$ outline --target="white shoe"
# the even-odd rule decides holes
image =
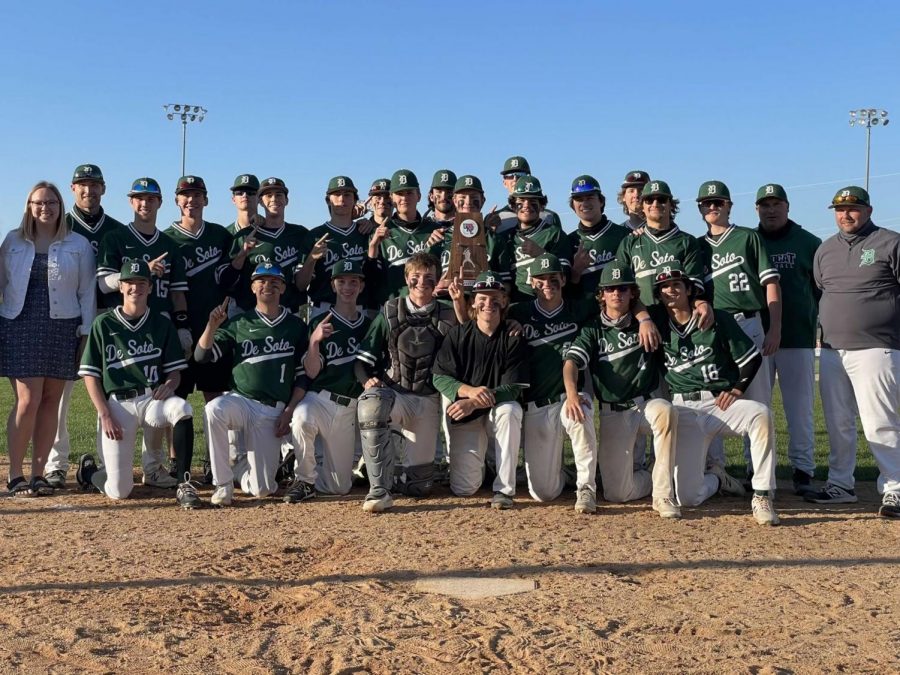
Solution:
[[[170,475],[165,468],[159,468],[148,474],[145,473],[141,482],[146,486],[150,486],[160,488],[175,488],[178,484],[178,480]]]
[[[234,490],[233,484],[225,484],[217,487],[210,499],[212,505],[223,507],[232,505]]]
[[[761,525],[770,525],[772,526],[780,524],[780,519],[774,508],[771,496],[754,495],[752,499],[752,513],[757,523]]]
[[[652,507],[654,511],[658,512],[662,518],[669,518],[676,519],[682,517],[680,506],[671,497],[665,497],[663,498],[653,498]]]
[[[371,498],[367,496],[362,508],[365,512],[378,513],[383,512],[391,508],[394,503],[393,499],[390,493],[386,493],[379,498]]]
[[[728,473],[725,468],[717,464],[713,464],[708,467],[708,472],[714,474],[718,479],[720,484],[719,489],[719,493],[737,496],[745,496],[746,492],[742,484]]]
[[[574,509],[577,513],[586,514],[591,514],[595,513],[597,508],[596,497],[593,491],[588,486],[584,486],[578,490],[578,492]]]

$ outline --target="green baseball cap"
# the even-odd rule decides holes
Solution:
[[[207,191],[204,180],[198,176],[186,175],[188,176],[182,176],[178,181],[175,193],[176,195],[191,191],[200,191],[206,195]]]
[[[670,200],[674,198],[670,188],[667,182],[660,180],[654,180],[645,184],[641,193],[641,199],[653,196],[667,196]]]
[[[603,268],[598,286],[603,287],[626,285],[636,285],[635,277],[633,272],[629,267],[620,265],[614,261],[609,263]]]
[[[589,175],[582,175],[575,178],[572,183],[570,196],[596,194],[602,197],[602,191],[599,182],[593,177]]]
[[[393,193],[415,189],[419,189],[419,183],[417,177],[412,171],[405,169],[401,169],[394,172],[390,181],[390,191]]]
[[[258,192],[260,187],[260,181],[254,174],[241,174],[235,178],[232,187],[229,189],[233,192],[238,191],[247,191]]]
[[[860,186],[849,186],[837,191],[829,208],[833,208],[836,206],[848,206],[852,205],[871,206],[868,192]]]
[[[336,262],[331,269],[331,279],[342,276],[357,276],[364,279],[365,277],[362,266],[362,261],[348,258]]]
[[[721,199],[731,201],[730,191],[726,185],[720,181],[713,180],[702,183],[698,191],[697,203],[712,199]]]
[[[76,167],[74,171],[71,183],[88,182],[92,182],[105,183],[104,178],[100,169],[97,165],[89,164],[84,164]]]
[[[488,270],[479,274],[471,288],[472,293],[501,291],[505,291],[505,289],[499,275],[495,272]]]
[[[534,176],[528,174],[517,179],[511,197],[514,198],[518,197],[523,198],[544,198],[540,181]]]
[[[646,171],[640,170],[632,170],[626,174],[621,185],[622,189],[629,187],[642,186],[651,181],[649,175]]]
[[[458,178],[454,186],[454,192],[458,192],[466,190],[473,190],[484,193],[482,184],[479,178],[473,175],[463,175]]]
[[[143,279],[149,281],[152,277],[148,263],[141,259],[125,259],[120,270],[119,281],[129,281],[137,279]]]
[[[757,204],[766,199],[772,198],[781,200],[787,202],[789,201],[786,194],[784,187],[778,184],[769,183],[760,187],[756,194],[756,204]]]
[[[390,193],[390,178],[379,178],[374,181],[369,189],[368,194],[369,196],[380,195],[386,195]]]
[[[269,177],[261,182],[258,192],[260,196],[268,192],[277,191],[282,191],[286,195],[288,195],[288,189],[285,183],[282,179],[275,177]]]
[[[358,192],[352,180],[346,176],[336,176],[329,180],[326,195],[341,191],[351,191],[358,194]]]
[[[658,267],[653,280],[653,285],[656,286],[671,280],[683,280],[686,285],[690,287],[690,282],[680,263],[669,263],[663,266]]]
[[[561,263],[558,257],[551,253],[543,253],[534,259],[529,266],[529,273],[531,277],[547,275],[555,273],[562,273],[562,268]]]
[[[127,196],[131,197],[139,195],[155,195],[162,198],[161,188],[155,179],[147,177],[137,178],[133,183],[132,187]]]
[[[456,174],[452,171],[448,169],[441,169],[435,172],[431,185],[431,189],[438,188],[448,189],[452,190],[457,180]]]
[[[528,161],[523,156],[512,156],[505,161],[500,175],[504,175],[512,173],[523,174],[530,174],[531,172]]]

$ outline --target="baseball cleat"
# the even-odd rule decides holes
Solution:
[[[190,509],[201,508],[203,504],[193,483],[190,478],[190,474],[186,472],[184,475],[184,481],[178,485],[176,492],[176,501],[183,509]]]
[[[169,488],[175,488],[178,484],[177,479],[169,475],[166,469],[160,467],[151,473],[143,475],[142,483],[146,486],[168,489]]]
[[[803,496],[808,493],[813,492],[817,492],[812,483],[813,477],[800,469],[794,469],[793,474],[793,485],[795,494],[799,496]]]
[[[804,494],[804,499],[809,502],[821,504],[842,504],[857,503],[858,499],[853,490],[849,490],[832,484],[827,484],[823,490],[818,492],[812,492]]]
[[[671,497],[665,497],[663,498],[653,498],[652,505],[653,510],[659,513],[662,518],[667,518],[676,519],[682,517],[680,506]]]
[[[592,489],[588,486],[584,486],[578,490],[578,491],[574,509],[577,513],[586,514],[592,514],[596,512],[597,506],[596,497]]]
[[[226,507],[231,505],[233,500],[234,487],[231,483],[218,486],[211,496],[210,501],[214,506]]]
[[[66,476],[66,472],[61,470],[55,470],[50,472],[45,476],[45,480],[55,489],[65,489],[66,486],[65,482]]]
[[[98,468],[92,455],[88,454],[83,454],[79,461],[79,467],[76,472],[76,480],[82,490],[87,491],[91,489],[92,485],[91,478]]]
[[[175,458],[170,458],[168,462],[167,469],[168,474],[173,478],[177,478],[177,464]]]
[[[210,460],[203,461],[202,470],[203,472],[201,482],[205,485],[213,485],[214,483]]]
[[[293,482],[294,478],[295,462],[295,455],[293,449],[286,454],[286,455],[276,470],[276,475],[275,479],[278,484],[289,481]]]
[[[878,515],[882,517],[891,518],[900,518],[900,492],[885,492],[881,507],[879,508]]]
[[[311,500],[317,496],[314,485],[297,479],[293,482],[283,497],[284,503],[297,503]]]
[[[376,513],[384,512],[392,507],[394,503],[390,493],[386,493],[380,497],[367,496],[362,508],[365,512]]]
[[[746,491],[741,483],[727,472],[724,467],[717,464],[713,464],[708,467],[708,472],[716,476],[719,481],[719,493],[735,496],[746,496]]]
[[[769,525],[773,526],[780,524],[780,519],[774,508],[771,496],[765,495],[754,495],[751,502],[753,516],[757,523],[761,525]]]
[[[495,492],[490,504],[492,509],[505,510],[512,509],[514,504],[512,497],[500,492]]]

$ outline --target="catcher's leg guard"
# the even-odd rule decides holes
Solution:
[[[395,399],[393,390],[386,388],[372,388],[367,390],[360,396],[357,408],[358,422],[367,474],[370,486],[369,497],[378,498],[390,492],[394,476],[394,452],[389,425],[391,412]]]

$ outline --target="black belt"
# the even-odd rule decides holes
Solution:
[[[631,401],[627,401],[620,403],[615,403],[601,402],[601,407],[608,407],[612,411],[616,412],[620,412],[630,410],[635,408],[637,406],[633,400]]]
[[[708,393],[712,394],[712,392],[704,391],[697,391],[693,392],[683,393],[679,394],[683,400],[690,401],[698,401],[702,400],[703,394]]]
[[[262,404],[273,408],[277,407],[279,403],[283,402],[271,399],[256,399],[256,401]]]
[[[559,402],[561,398],[558,397],[554,398],[547,398],[537,399],[529,402],[532,406],[539,408]]]
[[[123,390],[111,393],[110,397],[118,401],[132,400],[133,399],[150,393],[149,389],[144,388],[140,389],[133,389]]]
[[[328,392],[330,400],[340,405],[345,407],[349,407],[356,399],[349,397],[340,395],[332,392]]]

